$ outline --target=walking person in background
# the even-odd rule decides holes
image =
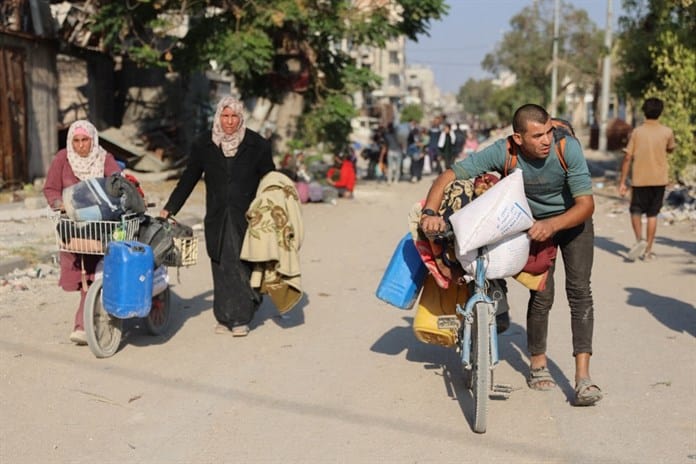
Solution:
[[[202,176],[206,186],[205,238],[207,252],[211,262],[214,295],[213,312],[218,323],[214,333],[222,334],[231,332],[233,336],[246,336],[249,332],[249,325],[262,299],[261,295],[254,291],[250,285],[251,265],[239,258],[247,226],[246,212],[254,198],[261,178],[268,173],[275,170],[270,143],[259,134],[247,128],[244,119],[242,102],[230,96],[225,96],[219,101],[214,118],[212,131],[206,131],[192,146],[186,167],[182,175],[160,215],[166,218],[179,212]]]
[[[49,205],[53,210],[65,212],[63,201],[63,190],[84,180],[108,176],[121,171],[114,157],[99,145],[98,133],[94,125],[85,120],[77,120],[68,129],[66,148],[57,152],[48,170],[44,187],[44,195]],[[72,342],[78,345],[86,345],[87,341],[84,329],[84,305],[87,291],[94,278],[97,263],[101,260],[102,255],[80,254],[60,251],[60,271],[59,286],[66,291],[80,291],[80,301],[74,319],[73,330],[69,337]]]
[[[467,131],[467,137],[464,145],[462,158],[465,158],[476,151],[477,151],[479,143],[478,142],[476,133],[472,130]]]
[[[397,138],[394,125],[390,122],[387,126],[384,137],[385,141],[383,151],[387,153],[383,153],[382,160],[386,157],[387,165],[387,181],[388,185],[398,182],[400,177],[400,168],[403,155],[402,148]]]
[[[455,136],[454,151],[453,158],[455,160],[461,157],[467,136],[467,130],[465,130],[465,124],[461,123],[454,124],[453,131]]]
[[[439,135],[438,144],[438,150],[440,158],[444,160],[445,169],[451,168],[455,158],[455,148],[456,136],[450,124],[445,124],[444,129]]]
[[[438,147],[438,143],[442,129],[441,127],[442,121],[441,115],[433,118],[429,131],[428,154],[430,158],[430,164],[432,172],[438,175],[442,173],[442,167]]]
[[[425,160],[428,155],[428,148],[429,136],[426,128],[420,128],[419,133],[414,138],[417,150],[412,154],[411,165],[411,182],[413,183],[421,181],[423,175]]]
[[[566,277],[565,290],[570,309],[573,352],[575,360],[575,406],[591,406],[602,398],[602,391],[591,379],[589,370],[593,339],[594,311],[590,281],[593,262],[594,240],[593,216],[594,204],[590,174],[579,141],[567,136],[564,152],[567,171],[562,166],[556,152],[556,137],[550,116],[542,106],[527,103],[518,109],[513,116],[512,148],[523,174],[524,190],[535,221],[527,233],[532,241],[542,242],[550,241],[561,250]],[[554,261],[549,270],[545,290],[531,290],[527,311],[527,338],[530,357],[529,388],[536,390],[550,390],[557,386],[547,366],[547,341],[549,314],[554,302]],[[446,186],[456,179],[469,179],[490,171],[504,174],[508,151],[507,140],[503,138],[475,154],[457,162],[435,180],[427,196],[423,209],[439,210]],[[420,220],[422,229],[427,235],[445,231],[445,222],[441,216],[423,214]]]
[[[657,216],[661,208],[668,179],[668,164],[667,155],[675,149],[676,145],[673,130],[658,121],[664,106],[663,101],[657,98],[647,98],[644,103],[642,109],[646,119],[642,125],[633,130],[626,148],[621,170],[619,185],[619,194],[624,197],[628,192],[627,179],[631,169],[631,199],[629,208],[632,227],[636,242],[628,252],[627,257],[631,262],[640,257],[646,261],[654,260],[656,256],[652,251],[657,227]],[[647,215],[646,234],[644,239],[642,228],[642,214]]]

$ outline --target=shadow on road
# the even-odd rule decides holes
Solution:
[[[403,317],[408,325],[390,329],[372,345],[371,351],[393,356],[406,352],[406,359],[412,362],[423,364],[424,369],[429,370],[442,377],[445,391],[448,397],[457,401],[462,412],[469,424],[473,427],[473,396],[467,385],[467,380],[469,373],[462,368],[461,361],[456,349],[427,344],[419,341],[415,336],[412,329],[413,317]],[[529,361],[526,355],[526,332],[524,327],[518,324],[512,323],[509,329],[498,337],[498,343],[501,363],[507,363],[522,376],[526,378],[529,372]],[[566,396],[568,402],[572,403],[574,396],[574,386],[558,365],[549,357],[547,363],[552,375],[558,386]],[[493,396],[491,400],[499,400],[502,398]]]
[[[661,236],[657,236],[655,239],[655,243],[662,245],[683,250],[683,251],[696,256],[696,241],[674,240],[670,238]]]
[[[612,240],[605,237],[599,236],[595,236],[594,243],[595,247],[599,248],[605,251],[618,257],[624,258],[625,261],[629,261],[625,257],[629,250],[627,246],[618,243]]]
[[[286,329],[302,325],[305,323],[304,308],[308,305],[309,299],[304,293],[299,302],[290,310],[282,315],[278,313],[276,308],[269,297],[265,297],[254,318],[250,325],[252,330],[260,326],[264,325],[266,321],[270,320],[280,327]]]
[[[512,366],[525,380],[525,386],[529,373],[529,359],[527,352],[526,329],[522,326],[513,322],[509,329],[498,337],[498,342],[501,362],[506,362]],[[570,379],[554,361],[551,357],[547,356],[547,367],[558,387],[565,395],[568,402],[572,404],[575,395],[574,386]]]
[[[595,247],[603,250],[611,254],[621,258],[627,263],[632,262],[627,259],[627,254],[629,250],[628,246],[618,243],[606,237],[600,236],[595,236],[594,243]],[[674,240],[667,237],[656,236],[655,241],[656,245],[677,249],[690,254],[696,256],[696,241]],[[692,267],[688,267],[685,272],[690,273],[696,273],[696,269]]]
[[[628,292],[627,305],[639,308],[644,308],[658,321],[668,328],[676,332],[689,334],[696,337],[696,308],[690,304],[668,296],[658,295],[641,288],[631,287],[624,288]]]
[[[179,330],[183,327],[188,319],[195,317],[207,310],[212,308],[212,290],[203,293],[189,300],[183,300],[170,288],[170,304],[171,318],[169,327],[164,335],[158,336],[154,336],[149,334],[146,329],[143,320],[138,318],[124,320],[123,333],[124,344],[129,344],[142,347],[146,346],[162,344],[174,337]],[[214,325],[214,320],[211,320],[211,332]],[[119,351],[125,348],[125,346],[121,346]]]

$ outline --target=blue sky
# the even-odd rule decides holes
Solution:
[[[436,83],[442,92],[455,93],[469,78],[478,79],[492,77],[481,69],[480,64],[486,54],[492,51],[509,27],[510,18],[532,3],[533,0],[449,0],[450,14],[442,20],[431,23],[430,36],[420,36],[418,42],[408,41],[406,47],[407,64],[421,64],[429,66],[434,72]],[[578,9],[584,9],[601,30],[606,27],[607,0],[564,0]],[[613,22],[615,25],[621,10],[621,0],[611,0],[613,7]],[[554,14],[553,7],[548,13],[551,20]]]

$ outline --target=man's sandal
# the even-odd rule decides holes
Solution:
[[[590,378],[583,378],[578,381],[575,390],[575,399],[574,406],[590,406],[595,404],[603,398],[603,394],[599,386],[593,383]]]
[[[557,385],[546,366],[536,368],[530,368],[530,372],[527,381],[529,388],[534,390],[541,391],[548,391],[554,389]]]

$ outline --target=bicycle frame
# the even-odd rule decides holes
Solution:
[[[466,303],[464,309],[458,304],[455,311],[462,317],[463,323],[461,330],[459,343],[460,347],[462,364],[465,369],[471,369],[471,332],[473,324],[474,312],[476,305],[481,304],[489,305],[489,332],[490,366],[492,370],[499,362],[498,344],[495,317],[497,306],[497,302],[488,296],[486,292],[487,288],[487,282],[485,277],[486,265],[485,248],[480,248],[476,260],[475,290]]]

